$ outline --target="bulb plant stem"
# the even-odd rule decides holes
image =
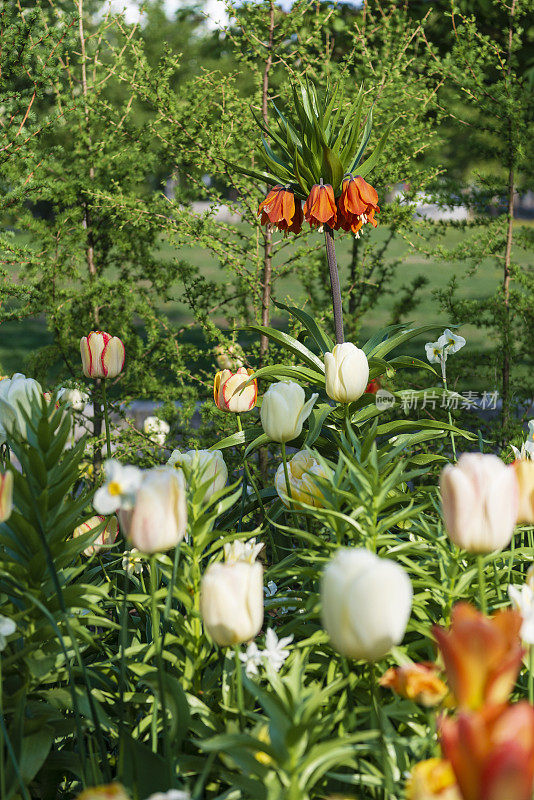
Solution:
[[[161,642],[159,614],[156,595],[158,586],[157,575],[157,564],[155,555],[151,555],[150,560],[151,604],[152,638],[156,653],[158,680],[158,686],[160,697],[164,751],[165,760],[169,771],[169,776],[172,782],[172,772],[170,744],[168,730],[167,712],[165,699],[163,675],[164,674]]]
[[[478,573],[479,583],[480,605],[482,613],[487,614],[487,609],[486,586],[484,566],[484,558],[482,554],[478,554],[477,559]]]
[[[241,717],[244,715],[244,697],[243,690],[242,667],[239,648],[236,644],[234,650],[235,676],[236,697],[238,710]]]
[[[391,772],[385,731],[383,723],[381,707],[377,689],[378,683],[378,676],[375,662],[369,663],[369,671],[371,702],[371,706],[379,734],[382,765],[384,779],[383,796],[384,800],[391,800],[393,793],[392,777]]]
[[[324,225],[324,230],[327,261],[329,269],[334,318],[335,334],[337,344],[344,343],[343,314],[339,277],[334,241],[334,232],[328,225]]]
[[[111,443],[110,426],[108,406],[107,397],[106,386],[106,382],[105,378],[102,382],[102,396],[104,412],[104,416],[106,436],[106,440],[107,458],[110,459],[111,457]]]
[[[281,443],[281,448],[283,464],[285,481],[289,507],[292,511],[292,497],[288,469],[286,449],[285,441]]]
[[[441,365],[442,379],[444,389],[447,394],[448,392],[448,387],[446,375],[446,370],[445,359],[442,355],[441,361]],[[457,456],[455,444],[455,439],[454,434],[451,430],[450,435],[453,457],[454,461],[457,462]],[[449,407],[447,407],[449,426],[453,424],[452,420],[452,416]]]

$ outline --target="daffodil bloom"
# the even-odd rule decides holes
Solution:
[[[441,363],[445,360],[447,356],[442,346],[438,341],[434,342],[429,342],[425,344],[425,348],[428,361],[431,363]]]
[[[459,351],[466,343],[465,338],[459,335],[454,333],[449,329],[445,329],[444,333],[439,338],[437,343],[439,347],[441,347],[443,351],[446,355],[453,354]]]
[[[105,479],[105,484],[96,491],[92,504],[97,512],[106,516],[120,510],[130,511],[134,506],[137,492],[140,486],[142,478],[142,472],[137,467],[130,465],[124,466],[114,459],[109,459],[104,463]]]
[[[528,423],[529,432],[526,440],[522,445],[520,450],[511,444],[511,448],[514,454],[516,460],[534,459],[534,420],[530,420]]]

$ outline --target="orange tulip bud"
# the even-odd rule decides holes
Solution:
[[[262,225],[270,224],[282,231],[288,232],[299,233],[302,226],[303,217],[301,204],[300,200],[296,199],[292,192],[279,185],[270,190],[266,197],[260,204],[257,215],[261,214],[261,219],[260,221]]]
[[[256,405],[257,393],[257,379],[247,385],[248,377],[253,374],[254,370],[240,367],[235,374],[228,369],[223,370],[216,373],[214,381],[214,400],[216,405],[220,410],[239,413],[249,411]]]
[[[519,489],[519,507],[517,520],[519,523],[534,524],[534,461],[527,459],[517,460],[511,465],[515,473]]]
[[[438,667],[431,663],[415,663],[388,669],[381,678],[379,682],[381,686],[391,689],[404,698],[410,699],[426,707],[432,707],[437,705],[444,699],[448,692],[447,686],[437,675]]]
[[[517,611],[510,609],[500,611],[488,618],[467,603],[457,603],[452,612],[449,630],[436,626],[433,630],[444,661],[448,684],[460,708],[477,709],[484,704],[496,704],[506,702],[515,683],[523,655],[519,634],[522,621],[521,616]]]
[[[84,375],[89,378],[113,378],[120,374],[124,366],[125,356],[125,346],[119,338],[102,331],[91,331],[87,337],[82,337],[80,341],[80,348]]]
[[[327,225],[330,227],[335,227],[337,216],[337,209],[332,186],[328,184],[324,185],[315,184],[312,188],[303,208],[304,217],[311,226],[318,226]]]
[[[514,705],[485,706],[481,711],[461,714],[456,718],[444,718],[441,723],[441,742],[444,754],[451,763],[463,800],[531,800],[534,781],[534,710],[526,700]]]
[[[454,773],[450,762],[439,758],[432,758],[415,764],[406,785],[406,800],[461,800]]]

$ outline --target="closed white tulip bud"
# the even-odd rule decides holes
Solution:
[[[0,443],[5,442],[7,434],[20,434],[25,440],[27,436],[27,424],[23,412],[26,412],[31,418],[33,405],[40,403],[43,393],[41,386],[35,379],[26,378],[24,374],[16,373],[10,378],[1,378],[0,383]]]
[[[326,392],[330,398],[341,403],[348,403],[359,399],[364,393],[369,381],[369,366],[367,357],[363,351],[350,342],[334,345],[332,353],[327,352],[324,356],[326,377]]]
[[[410,614],[412,599],[412,588],[410,580],[404,569],[393,561],[380,558],[363,548],[344,548],[339,550],[324,570],[321,590],[323,623],[335,649],[345,656],[372,661],[382,658],[391,648],[402,641]]]
[[[185,537],[187,526],[187,508],[185,482],[182,471],[164,468],[153,468],[144,474],[136,496],[134,507],[128,515],[129,519],[121,517],[121,521],[126,521],[128,537],[134,547],[145,553],[153,553],[167,550],[174,547]]]
[[[221,451],[217,450],[192,450],[182,453],[177,449],[172,452],[166,465],[177,468],[184,466],[190,471],[198,470],[198,483],[205,486],[205,492],[202,502],[208,502],[212,496],[223,489],[226,485],[228,477],[228,470]]]
[[[261,563],[239,560],[226,563],[214,563],[208,566],[201,583],[200,609],[206,630],[214,641],[221,646],[230,646],[250,640],[258,634],[262,626],[264,609],[263,574]]]
[[[489,553],[501,550],[510,543],[518,514],[519,494],[518,485],[514,469],[506,465],[494,454],[466,453],[461,455],[456,465],[448,465],[442,470],[440,482],[444,522],[450,538],[458,546],[472,553]]]
[[[292,440],[300,435],[304,421],[308,418],[318,397],[317,393],[313,394],[309,400],[305,402],[305,392],[299,384],[289,381],[283,381],[271,385],[265,393],[263,399],[260,414],[262,425],[265,433],[274,441],[282,443]]]

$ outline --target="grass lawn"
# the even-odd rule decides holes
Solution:
[[[457,274],[460,280],[459,292],[461,296],[482,299],[493,293],[501,280],[501,270],[492,259],[488,259],[474,275],[464,278],[467,268],[466,264],[436,262],[412,251],[403,241],[396,240],[391,244],[389,253],[391,258],[403,257],[403,261],[392,283],[393,294],[385,294],[377,306],[363,323],[362,334],[364,338],[390,322],[392,308],[403,286],[408,285],[417,275],[424,274],[429,278],[429,282],[420,292],[421,301],[409,319],[415,324],[427,324],[434,323],[445,326],[453,322],[440,309],[437,301],[433,294],[436,289],[445,287],[453,274]],[[25,357],[31,350],[51,340],[43,318],[3,323],[0,341],[0,365],[4,373],[23,370]],[[205,277],[222,283],[225,279],[225,272],[209,251],[196,247],[186,247],[176,250],[167,243],[163,243],[162,252],[165,258],[182,258],[198,266]],[[181,286],[177,283],[172,302],[162,304],[162,308],[174,324],[181,326],[192,320],[190,311],[183,301]],[[300,303],[306,300],[303,288],[297,279],[289,276],[279,281],[276,290],[276,297],[282,300],[290,298]],[[338,258],[342,279],[348,268],[351,239],[350,235],[341,235],[337,241]],[[470,325],[464,325],[461,332],[474,346],[483,346],[486,339],[485,333]],[[463,233],[456,229],[450,229],[443,241],[447,247],[458,242]],[[368,233],[379,240],[387,235],[387,230],[379,228]],[[527,266],[529,259],[527,253],[520,252],[514,255],[519,262]],[[188,340],[199,340],[199,332],[193,328],[185,334]],[[214,318],[217,323],[223,325],[223,319]],[[316,235],[318,245],[323,238]],[[277,324],[284,324],[280,318]]]

